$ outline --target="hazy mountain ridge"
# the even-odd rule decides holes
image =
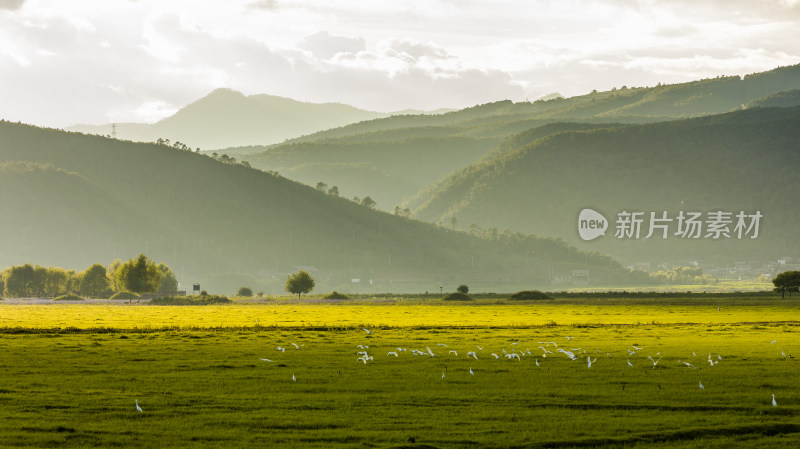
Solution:
[[[561,123],[577,123],[569,126],[604,127],[609,123],[651,123],[726,112],[739,109],[763,96],[787,89],[800,87],[800,65],[744,76],[721,77],[686,83],[645,88],[623,88],[568,98],[556,98],[544,101],[514,103],[508,100],[480,105],[435,116],[407,115],[365,121],[296,138],[279,145],[250,147],[251,154],[244,154],[242,147],[230,150],[259,168],[288,173],[299,173],[293,166],[306,163],[328,163],[332,153],[345,162],[362,162],[370,164],[377,171],[396,178],[410,180],[417,177],[417,171],[440,170],[432,175],[437,179],[501,150],[494,147],[504,141],[531,129],[550,132],[541,125],[551,125],[557,130]],[[344,194],[379,198],[379,207],[389,211],[396,205],[419,207],[433,187],[430,178],[426,184],[415,183],[404,187],[394,183],[375,185],[371,188],[364,182],[354,182],[353,172],[338,172],[332,167],[325,178],[315,179],[299,176],[295,179],[314,185],[317,181],[337,185]],[[443,139],[471,139],[473,151],[459,153],[449,151],[447,145],[432,147],[422,155],[406,148],[408,160],[416,162],[417,169],[404,169],[408,164],[395,164],[392,148],[401,148],[400,143],[433,136]],[[359,145],[368,142],[375,154],[367,156]],[[293,151],[298,152],[294,160],[286,155]],[[381,157],[382,150],[391,156]],[[364,178],[371,176],[365,171]],[[447,159],[449,163],[438,163]]]
[[[247,96],[233,89],[217,89],[206,96],[186,106],[170,116],[152,124],[132,123],[120,123],[116,125],[117,138],[145,142],[154,142],[159,138],[182,142],[193,148],[199,147],[203,150],[211,150],[226,147],[276,143],[295,137],[321,130],[370,119],[389,116],[389,114],[363,110],[347,105],[336,103],[307,103],[287,98],[263,94]],[[111,135],[111,124],[94,126],[90,125],[78,125],[67,128],[67,130],[94,134]]]

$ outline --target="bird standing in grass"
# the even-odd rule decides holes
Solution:
[[[143,411],[139,405],[138,403],[138,399],[136,399],[136,409],[138,412],[143,413]],[[774,394],[773,396],[773,404],[774,402]]]
[[[471,367],[469,369],[469,373],[474,376],[474,373]]]
[[[292,380],[296,382],[296,378],[294,374],[292,376]]]
[[[775,395],[773,393],[772,395],[772,405],[773,407],[777,407],[777,403],[775,399]]]
[[[704,390],[704,385],[703,387],[702,381],[699,381],[699,389]]]

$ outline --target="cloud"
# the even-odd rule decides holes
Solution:
[[[24,4],[25,0],[0,0],[0,9],[5,9],[14,10],[18,9]]]
[[[303,39],[296,47],[311,51],[314,56],[323,59],[329,59],[339,53],[356,53],[360,51],[366,50],[365,39],[358,37],[352,37],[332,36],[326,31],[320,31]]]

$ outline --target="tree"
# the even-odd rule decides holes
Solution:
[[[371,209],[375,208],[376,204],[377,203],[373,200],[368,195],[361,200],[361,205],[362,205]]]
[[[458,292],[466,295],[468,293],[469,289],[467,285],[461,284],[463,285],[458,286],[457,291]]]
[[[326,183],[322,182],[318,182],[316,185],[316,190],[317,190],[321,192],[325,192],[328,187],[328,186]]]
[[[29,263],[22,266],[13,266],[5,271],[5,294],[10,297],[27,297],[32,296],[33,287],[34,269]]]
[[[157,292],[161,282],[161,272],[157,265],[143,254],[140,254],[137,258],[129,260],[121,265],[118,272],[118,276],[121,286],[127,291],[139,294]]]
[[[178,282],[176,277],[172,270],[163,262],[158,265],[158,269],[161,275],[161,279],[158,291],[160,293],[174,292],[178,290]]]
[[[287,292],[298,294],[298,299],[300,299],[301,294],[310,292],[315,287],[315,282],[308,272],[301,270],[296,273],[291,273],[288,277],[285,288]]]
[[[240,287],[237,292],[237,296],[244,297],[251,297],[253,296],[253,292],[251,288],[247,287]]]
[[[782,294],[782,298],[785,298],[786,292],[789,292],[789,296],[791,299],[791,292],[798,292],[800,288],[800,271],[788,271],[779,274],[772,280],[776,291],[780,291]]]
[[[102,296],[107,293],[110,287],[110,283],[107,275],[107,271],[105,267],[99,263],[95,263],[84,271],[81,276],[79,287],[80,295],[95,298],[106,297],[108,296]]]
[[[328,189],[328,194],[334,196],[338,197],[339,195],[339,190],[337,186],[333,186]]]

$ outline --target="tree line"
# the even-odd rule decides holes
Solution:
[[[31,297],[50,298],[68,294],[74,294],[91,298],[107,298],[118,292],[147,293],[163,293],[177,290],[177,280],[171,268],[162,262],[157,264],[141,253],[140,255],[127,261],[115,260],[107,267],[99,263],[95,263],[83,271],[68,270],[61,268],[27,264],[7,268],[0,273],[0,296],[11,297]]]

